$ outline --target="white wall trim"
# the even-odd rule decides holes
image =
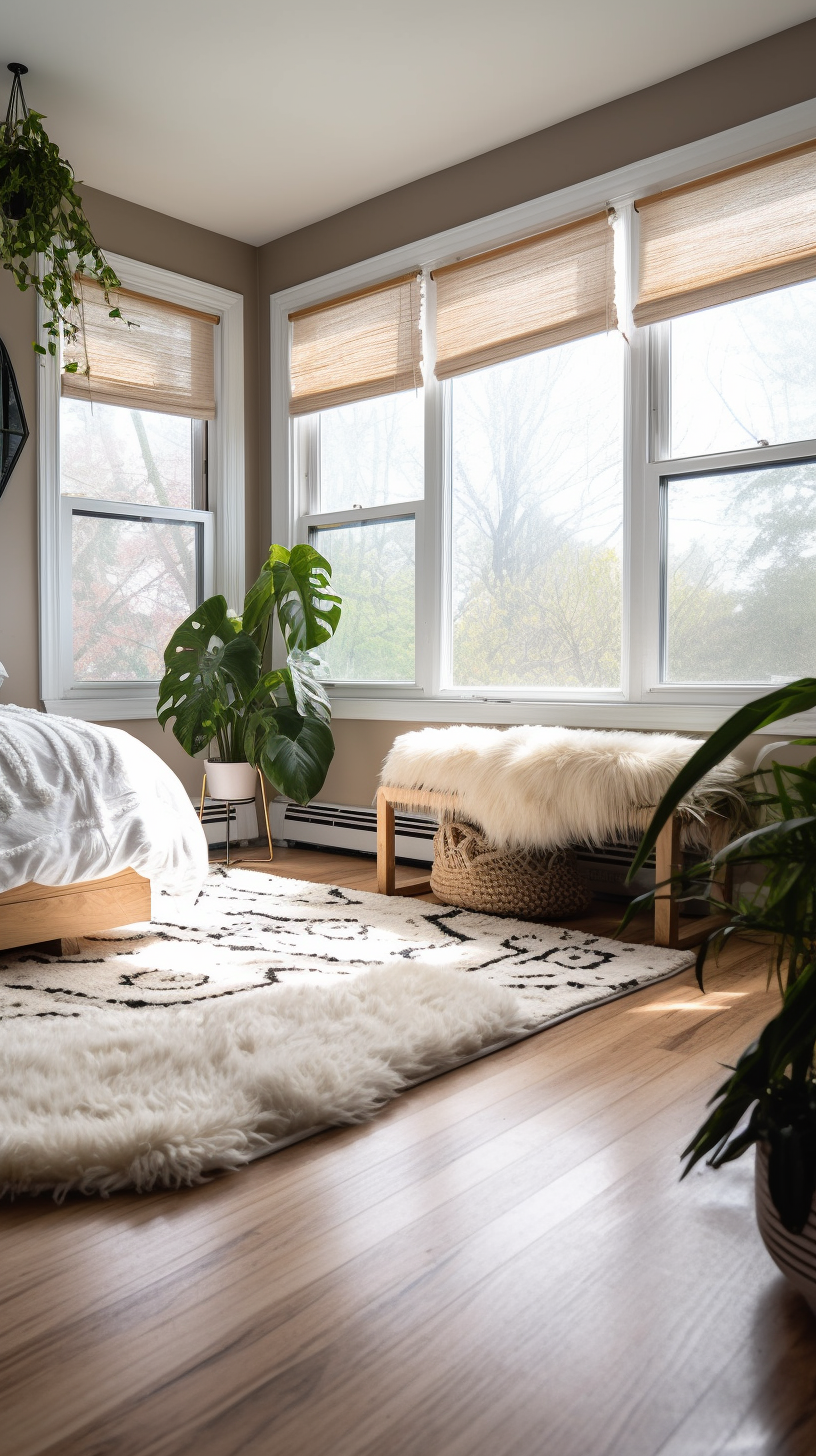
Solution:
[[[60,371],[58,359],[47,356],[37,356],[37,440],[40,690],[41,697],[61,697],[61,643],[60,616],[62,561],[60,537],[61,514],[59,452]],[[45,312],[42,299],[37,295],[37,338],[41,340]]]
[[[466,224],[436,234],[270,295],[271,433],[271,482],[273,539],[292,545],[297,518],[293,456],[293,433],[288,414],[290,312],[418,267],[427,270],[542,229],[570,221],[609,202],[621,212],[626,230],[638,227],[631,205],[633,199],[816,137],[816,100],[811,100]],[[429,695],[410,688],[403,694],[361,689],[331,694],[336,717],[437,722],[521,722],[712,731],[739,703],[749,701],[757,692],[743,687],[733,692],[690,688],[651,691],[642,669],[653,633],[645,619],[652,593],[649,588],[655,567],[642,523],[649,473],[647,418],[639,405],[626,415],[632,420],[632,438],[626,441],[626,508],[631,520],[624,568],[630,583],[622,681],[627,695],[580,702],[571,694],[477,703],[467,697],[439,693],[439,663],[433,662]],[[649,366],[649,331],[632,329],[629,304],[637,289],[635,248],[632,277],[622,280],[621,327],[631,344],[625,384],[636,402],[644,399]],[[438,551],[442,485],[437,480],[427,517]],[[429,402],[426,417],[426,454],[430,426],[436,431],[436,405]],[[816,715],[797,721],[797,731],[814,730]]]
[[[224,594],[230,607],[241,610],[245,589],[245,475],[243,294],[112,253],[105,254],[124,286],[168,301],[219,314],[221,322],[215,330],[215,383],[218,416],[209,425],[208,474],[209,507],[214,517],[213,573],[214,591]],[[41,359],[38,371],[38,462],[40,610],[40,691],[47,711],[94,720],[124,720],[154,717],[157,691],[154,685],[96,685],[92,693],[63,683],[60,650],[60,610],[64,572],[60,537],[59,409],[60,395],[60,360],[48,356]],[[42,321],[42,304],[38,298],[38,332]]]
[[[375,696],[351,698],[332,695],[332,712],[335,719],[365,720],[425,724],[469,724],[502,725],[534,724],[583,728],[644,730],[665,732],[710,733],[728,719],[739,704],[628,702],[624,700],[508,700],[468,698],[448,699],[424,697]],[[761,733],[771,736],[781,734],[816,734],[816,712],[778,721]],[[768,690],[766,685],[753,696]]]

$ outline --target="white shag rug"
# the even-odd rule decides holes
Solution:
[[[382,784],[457,794],[461,817],[480,827],[492,844],[499,848],[543,851],[577,843],[601,844],[613,838],[640,837],[649,824],[657,804],[702,741],[671,734],[584,730],[527,725],[503,729],[457,725],[445,728],[426,728],[398,736],[385,761],[381,776]],[[731,755],[703,777],[682,803],[684,844],[695,848],[718,847],[727,841],[744,805],[735,787],[745,768]],[[716,816],[707,827],[702,822],[706,814]]]
[[[74,956],[54,957],[37,952],[0,958],[0,1194],[141,1189],[197,1183],[212,1172],[237,1166],[324,1126],[365,1120],[406,1087],[585,1009],[676,973],[692,962],[690,954],[604,940],[580,931],[480,915],[459,909],[219,867],[186,915],[87,939]]]

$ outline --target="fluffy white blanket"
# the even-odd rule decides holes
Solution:
[[[398,736],[384,764],[380,781],[387,785],[456,793],[461,817],[479,826],[496,847],[541,850],[582,842],[600,844],[613,838],[637,836],[647,827],[655,807],[677,773],[702,742],[676,735],[578,730],[557,727],[521,726],[505,730],[468,726],[429,728]],[[719,831],[712,836],[715,843],[725,839],[740,801],[734,785],[745,769],[731,756],[700,782],[683,804],[686,814],[686,842],[702,846],[712,841],[702,821],[706,812],[720,812]]]
[[[50,886],[111,875],[130,867],[150,880],[154,888],[178,897],[197,892],[208,874],[207,843],[194,809],[180,781],[162,760],[131,734],[78,720],[48,715],[11,705],[0,706],[0,892],[31,881]]]

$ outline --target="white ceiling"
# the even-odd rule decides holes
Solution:
[[[248,0],[107,0],[0,0],[1,63],[19,59],[31,68],[24,86],[28,105],[46,114],[48,132],[89,185],[257,245],[379,193],[653,83],[816,15],[816,0],[534,0]]]

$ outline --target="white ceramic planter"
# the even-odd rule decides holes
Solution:
[[[206,765],[207,794],[211,798],[224,801],[235,801],[254,798],[257,781],[257,769],[248,763],[223,763],[209,760]]]
[[[762,1145],[756,1145],[755,1190],[757,1222],[761,1236],[768,1252],[779,1269],[805,1298],[816,1314],[816,1201],[812,1207],[808,1221],[801,1234],[792,1234],[783,1225],[771,1198],[768,1185],[768,1153]]]

